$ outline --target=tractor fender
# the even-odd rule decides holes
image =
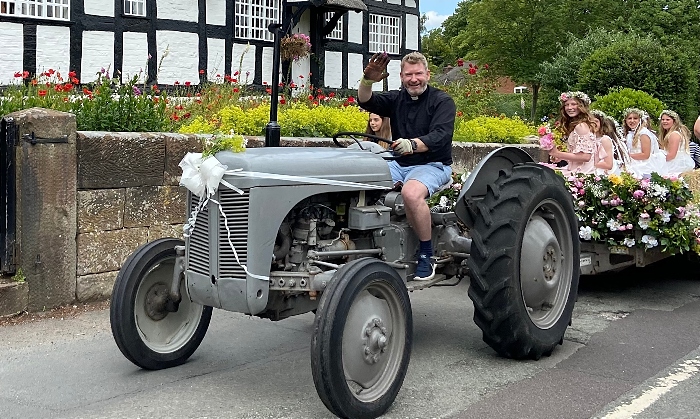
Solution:
[[[481,160],[469,175],[464,183],[455,208],[455,213],[460,220],[470,226],[469,215],[466,207],[468,201],[481,198],[486,195],[488,185],[494,183],[499,177],[500,171],[510,169],[515,165],[535,161],[530,155],[518,147],[510,146],[504,146],[489,153]]]

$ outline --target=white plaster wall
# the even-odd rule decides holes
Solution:
[[[15,72],[23,72],[23,24],[0,22],[0,50],[0,78],[0,85],[19,83],[21,79],[14,78]]]
[[[273,79],[272,77],[273,53],[273,47],[263,47],[262,60],[262,79],[263,83],[271,84]],[[278,76],[276,83],[279,83],[281,80],[281,64],[280,67],[280,73]]]
[[[84,0],[84,9],[86,14],[93,15],[114,17],[114,13],[115,5],[114,0]]]
[[[405,0],[405,6],[408,7],[416,7],[416,5],[415,0]]]
[[[325,51],[325,60],[324,64],[325,68],[324,74],[325,86],[332,88],[342,88],[342,73],[343,67],[342,52]]]
[[[123,39],[124,44],[123,51],[123,57],[122,70],[123,80],[131,79],[135,75],[139,75],[141,82],[145,82],[148,77],[147,71],[148,55],[147,33],[123,32]]]
[[[364,67],[363,64],[363,58],[362,54],[348,53],[348,89],[357,89],[359,86],[359,82],[363,74]]]
[[[81,68],[80,82],[91,82],[97,80],[97,73],[104,69],[112,75],[114,70],[113,66],[114,48],[114,33],[101,31],[84,31],[83,35]]]
[[[156,61],[159,61],[161,56],[168,50],[168,55],[163,59],[158,76],[158,82],[164,84],[173,84],[176,80],[183,84],[188,81],[192,84],[199,84],[199,39],[197,34],[193,33],[170,31],[157,31],[156,35],[158,56]]]
[[[220,39],[208,38],[208,56],[207,75],[209,80],[212,81],[216,80],[216,76],[219,75],[219,79],[222,80],[225,74],[225,39]]]
[[[309,78],[310,66],[310,58],[305,58],[298,61],[291,63],[292,75],[291,83],[292,81],[299,86],[306,85]]]
[[[411,50],[418,50],[419,30],[419,17],[416,15],[406,14],[405,18],[406,30],[406,49]]]
[[[362,12],[358,13],[352,12],[348,12],[348,42],[351,42],[359,44],[363,44],[363,31],[364,13]]]
[[[206,6],[207,24],[214,25],[225,26],[226,22],[226,0],[206,0]]]
[[[53,69],[61,73],[64,79],[68,81],[68,73],[70,70],[70,28],[62,26],[47,26],[41,25],[37,27],[36,69],[38,73]]]
[[[165,2],[159,2],[157,17],[160,19],[166,19],[197,22],[199,15],[198,2],[194,0],[170,0]]]
[[[401,85],[400,72],[401,71],[400,64],[400,60],[391,60],[387,67],[387,71],[389,72],[388,82],[388,86],[389,90],[399,89]]]
[[[240,83],[252,84],[255,74],[255,68],[256,46],[247,44],[234,44],[232,54],[232,77],[238,79]],[[240,72],[238,76],[233,76],[238,71]]]

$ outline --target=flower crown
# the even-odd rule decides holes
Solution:
[[[660,120],[663,115],[666,115],[670,117],[675,121],[680,121],[680,119],[679,115],[675,111],[669,110],[663,110],[660,115],[659,118]]]
[[[635,114],[639,115],[640,119],[643,120],[648,120],[649,116],[647,112],[641,109],[632,107],[630,108],[626,108],[623,113],[623,119],[625,119],[631,114]]]
[[[571,99],[577,99],[583,102],[586,106],[590,105],[591,101],[588,95],[580,91],[571,91],[569,92],[565,92],[560,94],[559,100],[563,103]]]
[[[609,117],[602,111],[597,109],[593,109],[590,113],[594,116],[602,120]]]

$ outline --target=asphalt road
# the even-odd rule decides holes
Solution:
[[[465,283],[453,288],[437,288],[411,293],[414,316],[414,344],[410,366],[404,385],[386,418],[632,418],[696,418],[700,409],[700,284],[699,265],[688,265],[683,258],[671,258],[650,267],[608,275],[583,278],[572,324],[563,343],[549,358],[523,362],[499,358],[481,339],[481,333],[472,320],[473,311]],[[140,370],[122,356],[111,337],[108,310],[85,313],[75,319],[49,319],[30,324],[0,327],[0,418],[325,418],[331,416],[317,396],[311,376],[309,350],[313,317],[309,314],[277,322],[216,310],[207,337],[189,362],[178,368],[152,372]]]

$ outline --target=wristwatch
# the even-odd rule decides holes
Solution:
[[[411,142],[412,147],[412,151],[415,153],[417,151],[418,145],[416,141],[417,140],[412,139],[408,140]]]

